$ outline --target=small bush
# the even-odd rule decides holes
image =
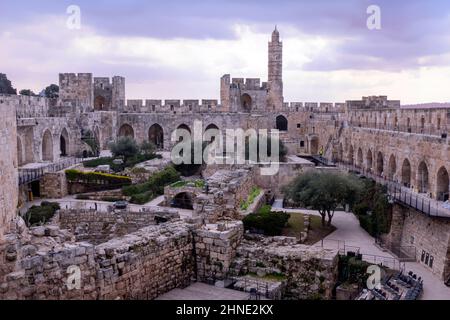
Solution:
[[[32,206],[26,213],[24,217],[25,223],[26,221],[27,226],[31,226],[35,225],[44,224],[50,220],[54,215],[56,211],[60,209],[60,204],[46,201],[42,201],[41,206]]]
[[[290,217],[290,215],[284,212],[259,212],[261,213],[247,215],[243,220],[245,230],[249,230],[255,232],[261,232],[268,236],[274,236],[281,235],[283,229],[286,225]]]
[[[146,192],[137,194],[132,196],[130,200],[131,203],[138,204],[144,204],[150,201],[154,198],[154,195],[152,191],[148,191]]]

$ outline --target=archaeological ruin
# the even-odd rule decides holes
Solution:
[[[348,246],[327,246],[322,238],[312,245],[306,241],[312,222],[305,218],[301,237],[253,235],[244,230],[243,218],[284,197],[280,189],[298,175],[309,170],[329,170],[351,172],[374,180],[385,186],[392,206],[390,231],[372,240],[393,261],[392,270],[407,272],[409,268],[423,277],[441,285],[445,293],[450,283],[450,219],[449,192],[450,153],[448,132],[450,127],[450,104],[404,105],[385,96],[372,96],[334,103],[300,102],[285,102],[283,96],[283,46],[279,31],[275,28],[268,44],[268,79],[232,78],[228,73],[220,78],[220,99],[184,100],[126,100],[126,79],[120,76],[95,78],[91,73],[59,73],[59,98],[0,94],[0,299],[155,299],[176,288],[185,288],[196,282],[228,288],[231,282],[235,290],[259,293],[270,299],[331,299],[345,294],[337,289],[340,256],[355,250],[364,260],[365,248],[353,249]],[[205,165],[195,180],[182,177],[153,192],[151,200],[121,208],[114,207],[116,203],[131,198],[115,189],[94,190],[87,184],[69,176],[65,170],[87,171],[83,161],[95,159],[120,137],[130,137],[138,143],[151,142],[161,156],[122,171],[127,178],[125,185],[138,186],[171,165],[170,152],[179,141],[173,137],[173,132],[180,128],[202,137],[211,128],[225,135],[225,129],[278,130],[280,140],[287,149],[286,159],[277,163],[278,169],[275,175],[263,175],[261,163],[215,163]],[[60,203],[55,215],[43,224],[30,225],[23,215],[30,207],[46,200]],[[219,155],[233,158],[234,153]]]

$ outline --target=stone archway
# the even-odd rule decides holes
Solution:
[[[359,148],[357,154],[357,166],[361,168],[362,168],[363,164],[363,153],[361,148]]]
[[[61,132],[60,137],[60,156],[67,156],[69,153],[70,148],[69,147],[69,136],[67,131],[65,127]]]
[[[45,161],[53,161],[53,139],[51,133],[49,129],[45,129],[42,140],[42,160]]]
[[[417,176],[417,185],[419,193],[428,193],[430,189],[429,186],[429,174],[428,167],[424,161],[421,161],[418,167]]]
[[[221,134],[220,133],[218,126],[212,123],[213,124],[209,124],[205,129],[205,133],[204,138],[206,135],[206,140],[211,143],[214,142],[217,136]]]
[[[192,133],[192,132],[189,126],[183,123],[184,124],[180,124],[176,129],[177,130],[186,130],[189,134],[189,140],[193,140]],[[184,141],[183,140],[183,136],[179,136],[179,138],[178,142]]]
[[[384,176],[384,161],[383,154],[380,152],[378,152],[377,157],[376,170],[376,174],[380,176]]]
[[[314,136],[310,141],[310,154],[313,155],[317,155],[319,151],[319,141],[318,137]]]
[[[366,169],[370,172],[372,171],[373,163],[373,159],[372,152],[370,149],[367,151],[366,160]]]
[[[389,162],[388,179],[393,180],[395,180],[394,179],[396,172],[396,160],[394,155],[392,154],[390,157]]]
[[[124,124],[120,127],[119,132],[119,137],[129,137],[134,139],[134,131],[131,125],[127,124]]]
[[[411,186],[411,166],[410,162],[406,157],[403,162],[401,172],[401,182],[404,186],[409,187]]]
[[[149,129],[148,138],[150,142],[154,144],[156,148],[160,150],[164,148],[164,134],[163,129],[159,124],[155,123]]]
[[[245,112],[250,112],[252,108],[252,98],[247,94],[243,94],[241,97],[241,102],[242,110]]]
[[[449,199],[449,175],[447,170],[445,167],[441,167],[438,171],[437,176],[437,199],[441,201],[445,201]]]
[[[170,204],[171,207],[185,209],[192,210],[193,208],[193,194],[191,194],[187,192],[182,192],[173,197],[173,198]]]
[[[94,110],[97,111],[101,111],[105,109],[106,107],[106,101],[105,97],[101,96],[96,96],[94,100]]]
[[[282,115],[280,115],[276,117],[276,129],[278,129],[280,131],[288,131],[288,120]]]

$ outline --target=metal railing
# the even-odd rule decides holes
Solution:
[[[23,185],[41,179],[46,173],[50,173],[57,172],[87,160],[82,158],[66,158],[61,161],[54,163],[50,163],[39,168],[33,168],[29,169],[25,168],[19,168],[18,172],[19,180],[19,185]]]
[[[350,121],[349,124],[350,126],[355,127],[371,129],[384,130],[398,132],[420,134],[429,135],[441,137],[445,137],[446,138],[448,130],[445,126],[440,127],[431,125],[420,126],[414,125],[396,125],[380,123],[373,122],[357,121]]]
[[[388,194],[392,199],[417,210],[429,216],[445,218],[450,218],[450,209],[443,206],[443,202],[438,201],[427,196],[415,192],[409,188],[404,186],[397,182],[381,176],[374,174],[370,171],[355,165],[339,162],[338,166],[354,172],[357,172],[364,176],[372,179],[378,183],[387,187]]]

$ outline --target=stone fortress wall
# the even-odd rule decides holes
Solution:
[[[16,213],[18,201],[18,190],[17,186],[18,182],[17,170],[18,166],[17,153],[17,137],[16,114],[15,106],[6,103],[1,96],[0,99],[0,157],[0,243],[4,236],[4,234],[8,232],[11,223],[16,216]]]

